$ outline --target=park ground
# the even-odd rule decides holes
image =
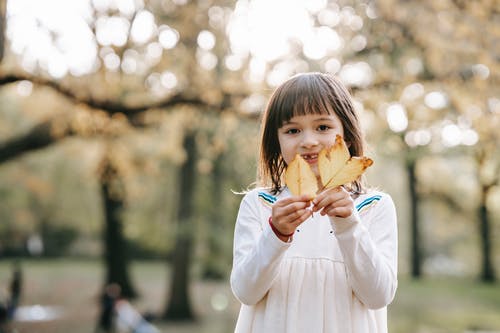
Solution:
[[[500,284],[483,284],[472,278],[426,278],[418,281],[405,277],[401,277],[396,299],[389,307],[389,327],[391,333],[434,333],[477,332],[500,333]],[[32,311],[32,320],[18,321],[12,323],[17,333],[93,333],[98,311],[98,296],[103,278],[102,265],[97,261],[74,260],[31,260],[22,262],[24,285],[22,301],[25,310],[24,314],[27,319]],[[196,322],[172,323],[154,320],[154,325],[163,333],[232,333],[239,305],[232,295],[227,281],[217,282],[200,281],[195,279],[190,290],[193,308],[197,316]],[[131,272],[133,281],[141,297],[132,302],[136,309],[142,313],[159,314],[164,310],[168,287],[169,274],[167,265],[161,262],[134,262]],[[2,294],[6,294],[11,272],[12,262],[3,259],[0,263],[0,285]],[[37,318],[43,319],[42,309],[55,310],[56,320],[33,320]]]

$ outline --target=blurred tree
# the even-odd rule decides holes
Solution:
[[[26,152],[44,148],[63,138],[60,136],[53,136],[53,130],[54,120],[48,120],[36,125],[27,132],[7,140],[0,143],[0,163],[13,159]],[[69,131],[64,133],[64,136],[71,133]]]
[[[226,278],[231,264],[231,257],[226,254],[231,253],[232,243],[222,236],[233,233],[227,231],[227,226],[233,226],[235,212],[228,214],[235,205],[231,205],[227,199],[227,193],[233,193],[228,183],[229,180],[251,178],[238,176],[236,174],[238,167],[234,160],[238,159],[231,150],[239,151],[238,147],[232,141],[236,134],[236,126],[244,125],[244,121],[239,121],[236,116],[229,113],[221,114],[220,120],[216,122],[210,121],[207,125],[208,133],[204,136],[199,135],[197,142],[209,142],[200,153],[198,167],[199,172],[209,178],[206,190],[202,195],[207,196],[211,198],[203,208],[204,215],[208,217],[203,228],[202,246],[203,250],[201,256],[202,263],[201,272],[202,277],[206,279],[221,280]],[[237,186],[241,187],[245,183],[240,182]],[[251,157],[255,154],[247,154]]]
[[[119,285],[123,296],[132,298],[138,296],[129,278],[128,265],[129,259],[123,234],[123,225],[121,216],[124,204],[124,195],[125,191],[123,183],[123,179],[117,176],[119,170],[109,158],[110,154],[105,154],[101,162],[100,169],[101,180],[100,180],[104,214],[105,214],[105,228],[103,244],[105,248],[104,255],[107,268],[105,286],[115,284]]]
[[[223,233],[224,223],[222,222],[224,218],[224,213],[221,207],[225,207],[223,201],[224,195],[224,186],[223,186],[225,177],[224,168],[225,153],[223,152],[216,155],[212,167],[211,175],[212,184],[210,194],[213,198],[212,202],[214,203],[209,211],[210,218],[207,219],[208,229],[209,230],[208,234],[206,258],[204,262],[205,266],[203,268],[202,276],[209,279],[220,280],[224,278],[226,273],[223,264],[224,244],[220,238]]]
[[[233,5],[228,1],[194,3],[152,1],[146,4],[136,3],[130,7],[111,4],[106,5],[91,3],[91,18],[88,22],[96,52],[87,73],[76,68],[72,73],[55,74],[41,62],[35,65],[36,71],[21,71],[15,66],[4,69],[0,78],[0,85],[28,81],[36,84],[51,87],[76,104],[83,104],[95,110],[102,110],[110,116],[109,120],[97,113],[99,121],[105,120],[103,125],[92,122],[95,112],[87,111],[90,115],[78,120],[72,112],[65,116],[66,123],[56,117],[35,127],[26,134],[9,140],[0,147],[0,155],[3,161],[14,158],[25,152],[45,147],[69,135],[115,135],[112,129],[115,116],[139,127],[145,126],[143,113],[152,109],[173,110],[179,105],[189,105],[219,112],[229,107],[232,99],[240,100],[247,93],[235,90],[228,92],[223,87],[242,86],[243,81],[221,82],[219,74],[232,74],[228,72],[216,71],[215,81],[212,72],[214,56],[200,38],[212,40],[215,34],[205,29],[209,26],[208,8],[212,10],[212,21],[225,21],[228,11],[226,4]],[[182,224],[174,251],[173,271],[170,300],[164,315],[173,319],[193,318],[187,294],[189,279],[188,269],[192,243],[189,223],[193,216],[193,198],[195,161],[194,146],[190,144],[195,132],[186,131],[185,143],[186,163],[181,170],[179,220]],[[134,292],[127,277],[126,256],[119,213],[123,206],[123,195],[111,195],[110,184],[120,183],[121,173],[104,157],[100,175],[106,217],[106,237],[107,279],[118,280],[128,285],[122,287],[124,296],[132,296]],[[120,29],[121,36],[108,36],[109,29]],[[54,30],[52,36],[54,44],[63,32]],[[213,29],[224,35],[224,24],[220,24]],[[227,49],[220,43],[219,50]],[[168,56],[161,57],[165,49]],[[45,27],[49,31],[56,29]]]
[[[189,295],[189,268],[192,256],[193,240],[193,220],[195,208],[195,202],[193,201],[195,185],[197,181],[196,162],[196,145],[194,132],[185,133],[183,146],[186,151],[186,155],[187,159],[180,172],[179,199],[180,197],[177,219],[179,225],[173,256],[173,274],[169,292],[167,296],[168,302],[164,315],[165,318],[176,320],[177,319],[194,318]]]
[[[480,145],[476,149],[475,155],[477,166],[477,172],[476,176],[479,184],[479,202],[477,212],[479,223],[479,231],[481,242],[481,252],[482,256],[481,267],[481,279],[486,282],[496,282],[496,277],[493,254],[494,250],[492,226],[492,219],[490,215],[490,196],[494,188],[499,186],[500,172],[500,160],[498,157],[500,153],[498,128],[500,124],[498,117],[498,111],[496,111],[497,115],[497,119],[492,119],[493,109],[492,112],[482,119],[490,122],[487,126],[492,129],[486,133],[486,142]],[[493,125],[495,129],[489,127]]]
[[[68,111],[68,121],[47,132],[52,136],[36,142],[49,144],[68,135],[80,134],[90,127],[87,135],[116,135],[108,128],[121,121],[138,128],[149,126],[148,119],[151,110],[175,111],[187,105],[202,112],[212,112],[217,118],[222,110],[241,111],[254,116],[263,109],[269,90],[294,73],[317,70],[335,73],[353,90],[360,105],[385,120],[374,124],[371,130],[385,132],[391,153],[403,153],[406,157],[413,221],[413,275],[419,276],[421,263],[418,224],[419,181],[418,162],[428,152],[445,153],[456,141],[456,132],[463,145],[482,148],[495,130],[498,117],[498,101],[493,92],[498,83],[498,69],[496,40],[498,11],[492,1],[485,0],[472,3],[448,0],[444,2],[383,0],[376,1],[309,2],[298,10],[290,5],[287,13],[279,2],[245,1],[154,1],[144,2],[90,2],[79,37],[63,38],[67,25],[58,30],[56,22],[37,22],[39,31],[49,31],[48,39],[55,46],[52,58],[61,60],[67,49],[77,49],[88,56],[78,66],[68,61],[29,58],[29,44],[23,49],[16,44],[0,72],[0,84],[29,81],[35,84],[51,87],[77,105],[84,104],[89,107],[84,123],[99,118],[104,124],[83,125]],[[179,238],[173,258],[185,258],[173,261],[173,276],[165,314],[174,316],[173,308],[179,308],[175,318],[192,318],[187,290],[192,241],[192,227],[179,227]],[[183,153],[187,156],[180,171],[178,223],[185,225],[193,220],[193,200],[196,156],[190,155],[201,149],[191,144],[197,128],[192,124],[198,116],[191,114],[185,125]],[[38,147],[21,143],[23,138],[16,138],[0,148],[4,160]],[[478,115],[490,114],[492,120],[486,129],[476,126]],[[498,152],[488,149],[488,161],[498,161]],[[488,215],[480,210],[485,222],[489,226]],[[487,183],[495,187],[498,182],[489,178]],[[11,36],[11,42],[22,40],[20,36]],[[74,40],[80,45],[68,44],[69,40]],[[9,19],[15,21],[16,12]],[[387,124],[392,131],[387,134]],[[24,138],[29,142],[29,132]],[[124,176],[118,171],[116,177]]]
[[[360,54],[377,73],[374,81],[384,81],[390,83],[381,90],[371,89],[363,93],[365,105],[370,105],[381,117],[386,118],[389,126],[396,137],[388,137],[392,155],[397,151],[402,152],[406,160],[411,203],[411,273],[415,278],[421,275],[422,247],[420,243],[419,190],[419,160],[428,153],[441,154],[453,153],[455,147],[461,146],[466,148],[466,152],[477,159],[478,181],[480,196],[478,212],[482,257],[482,278],[485,282],[494,280],[491,239],[491,223],[488,213],[488,198],[491,188],[498,186],[498,176],[483,177],[485,168],[498,171],[498,144],[499,140],[498,129],[500,110],[497,94],[500,79],[498,37],[500,32],[498,5],[495,1],[477,1],[473,2],[453,1],[434,2],[430,1],[415,1],[381,0],[376,3],[376,14],[378,18],[367,22],[368,45]]]

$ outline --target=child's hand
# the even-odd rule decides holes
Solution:
[[[340,187],[331,188],[327,189],[316,196],[316,197],[313,201],[313,212],[321,211],[320,212],[321,215],[327,215],[331,217],[338,217],[345,218],[349,216],[353,213],[354,209],[354,203],[352,198],[347,190],[340,186]]]
[[[273,206],[272,211],[272,218],[271,223],[277,231],[276,235],[283,241],[289,241],[287,235],[293,234],[298,226],[306,220],[312,215],[312,211],[308,208],[311,204],[311,197],[307,195],[303,195],[301,196],[293,196],[278,200]]]

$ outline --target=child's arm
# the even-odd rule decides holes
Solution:
[[[234,235],[233,266],[230,280],[234,295],[244,304],[253,305],[260,301],[267,293],[279,272],[281,261],[290,244],[279,239],[272,230],[268,222],[269,216],[261,216],[258,207],[256,196],[248,195],[243,199],[238,215]],[[288,227],[281,224],[288,222],[298,222],[286,217],[295,213],[295,209],[290,209],[289,205],[306,208],[307,204],[293,204],[293,200],[286,199],[277,201],[274,205],[273,211],[278,211],[273,218],[282,232],[288,232]],[[296,229],[297,223],[292,231]]]
[[[368,228],[362,223],[356,210],[345,197],[341,198],[341,194],[334,194],[336,203],[329,206],[324,210],[329,212],[330,220],[343,255],[350,283],[355,294],[361,302],[370,308],[380,308],[390,304],[395,294],[397,286],[397,222],[395,208],[391,198],[387,195],[383,195],[379,203],[373,207],[372,217]],[[325,199],[319,196],[318,203],[315,207],[318,211],[326,206],[321,206]]]

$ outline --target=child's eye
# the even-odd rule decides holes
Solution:
[[[295,128],[292,128],[288,129],[284,132],[287,134],[295,134],[299,133],[299,130]]]
[[[321,125],[319,126],[318,127],[318,131],[326,131],[330,129],[331,127],[327,125]]]

